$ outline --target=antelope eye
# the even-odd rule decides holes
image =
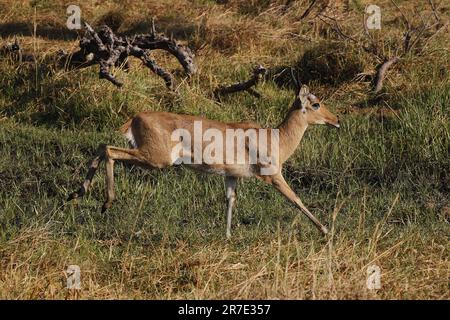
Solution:
[[[314,110],[318,110],[320,108],[320,104],[318,103],[314,103],[313,102],[312,107]]]

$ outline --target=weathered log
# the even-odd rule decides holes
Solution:
[[[125,69],[128,69],[128,65],[127,60],[130,55],[140,59],[143,63],[146,66],[165,81],[167,87],[173,90],[174,84],[174,80],[172,75],[161,67],[156,62],[150,55],[151,50],[159,49],[164,50],[175,56],[184,69],[188,76],[193,75],[197,70],[194,60],[194,55],[188,47],[179,44],[174,40],[156,33],[153,26],[150,34],[127,37],[122,37],[115,35],[113,31],[107,26],[101,26],[97,32],[87,23],[85,24],[86,33],[80,41],[80,50],[71,54],[63,55],[61,61],[65,61],[64,65],[70,68],[83,68],[96,64],[100,65],[99,77],[106,79],[118,87],[122,87],[122,82],[116,79],[111,73],[111,67],[124,65]]]
[[[171,54],[175,56],[179,62],[183,67],[185,71],[188,75],[192,75],[196,73],[197,69],[193,59],[194,55],[189,47],[178,44],[175,40],[166,37],[162,35],[152,34],[148,35],[138,35],[133,38],[132,45],[143,49],[152,50],[159,49],[167,51]]]
[[[381,64],[377,67],[377,70],[376,75],[373,82],[373,93],[376,94],[380,92],[383,86],[383,82],[385,78],[386,74],[386,73],[391,66],[399,61],[399,56],[395,56],[391,58],[386,60]]]
[[[214,93],[215,98],[219,100],[220,96],[224,95],[238,92],[242,91],[246,91],[258,98],[262,96],[256,91],[252,87],[257,85],[262,78],[266,74],[267,70],[264,66],[258,65],[253,70],[252,76],[249,80],[241,82],[236,83],[229,86],[223,86],[216,89]]]
[[[130,49],[130,54],[140,59],[144,64],[145,65],[156,74],[162,77],[165,82],[167,87],[172,90],[174,85],[174,83],[173,76],[169,72],[165,70],[157,64],[155,60],[150,56],[150,50],[144,50],[136,46],[135,46]]]

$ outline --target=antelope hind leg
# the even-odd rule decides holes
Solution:
[[[228,175],[225,179],[226,188],[227,208],[227,224],[226,235],[227,239],[231,239],[231,228],[232,216],[232,212],[236,199],[236,192],[237,178],[229,176]]]

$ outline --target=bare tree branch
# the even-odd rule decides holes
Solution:
[[[369,37],[370,41],[371,39],[371,44],[367,45],[361,41],[345,33],[344,32],[335,18],[328,16],[324,14],[321,14],[317,17],[322,21],[331,27],[332,27],[335,32],[340,36],[345,39],[349,40],[359,46],[365,51],[370,54],[372,54],[381,59],[384,59],[384,57],[379,51],[377,47],[373,43],[372,39]],[[332,24],[326,20],[326,19],[330,20],[334,23]]]
[[[301,20],[307,17],[310,13],[317,1],[318,0],[312,0],[309,6],[304,12],[300,18]]]
[[[336,18],[330,17],[324,14],[321,14],[317,17],[333,28],[334,31],[342,38],[350,41],[359,46],[366,52],[375,56],[382,61],[376,68],[376,73],[372,83],[372,92],[376,94],[382,90],[383,82],[386,76],[388,69],[392,67],[392,65],[396,63],[405,55],[411,52],[417,47],[418,47],[421,40],[425,40],[424,44],[422,43],[417,52],[423,51],[429,39],[433,37],[443,26],[440,21],[436,8],[432,0],[428,0],[431,8],[432,12],[429,18],[424,20],[420,15],[420,13],[415,13],[421,17],[421,25],[414,27],[406,15],[394,0],[390,2],[394,5],[401,15],[405,25],[406,30],[403,34],[403,46],[402,50],[393,56],[389,57],[382,54],[382,50],[376,45],[368,30],[364,22],[364,31],[367,37],[370,41],[369,45],[365,44],[362,40],[357,39],[353,36],[346,34],[342,29]],[[426,23],[431,20],[432,15],[434,15],[436,22],[431,24]],[[435,31],[430,35],[427,31],[435,27],[437,27]]]
[[[253,73],[252,77],[248,80],[243,82],[239,82],[231,85],[217,88],[214,92],[214,96],[219,100],[220,96],[237,92],[242,91],[246,91],[258,98],[262,96],[256,91],[252,87],[257,85],[258,83],[263,77],[267,71],[267,69],[260,65],[258,65],[253,69]]]
[[[437,12],[437,9],[435,5],[432,0],[428,0],[429,3],[431,7],[432,11],[433,14],[436,20],[436,22],[440,22],[441,21],[439,16]]]
[[[374,82],[374,88],[373,92],[374,94],[378,94],[381,90],[383,86],[383,82],[386,76],[386,73],[391,66],[399,61],[399,57],[395,56],[385,61],[377,67],[377,70],[375,78],[373,84]]]
[[[107,26],[101,26],[97,32],[87,23],[85,23],[86,34],[80,41],[80,50],[72,54],[63,54],[60,59],[65,58],[66,65],[70,68],[83,68],[96,64],[100,65],[99,77],[106,79],[121,88],[122,83],[113,76],[110,71],[112,67],[124,65],[126,69],[128,68],[127,57],[132,56],[139,58],[148,68],[164,80],[168,88],[173,89],[174,85],[174,80],[172,75],[157,64],[155,60],[149,54],[151,50],[159,49],[164,50],[175,56],[182,66],[188,76],[193,75],[197,70],[194,60],[194,55],[188,47],[179,44],[174,40],[157,33],[154,24],[154,20],[152,20],[152,27],[149,34],[130,37],[122,37],[115,35],[113,31]],[[89,55],[92,59],[86,59]]]
[[[172,90],[174,86],[174,82],[173,77],[170,73],[158,65],[155,60],[151,57],[150,52],[150,50],[144,50],[136,46],[135,46],[131,48],[130,54],[138,58],[152,71],[159,76],[164,79],[165,82],[167,87]]]

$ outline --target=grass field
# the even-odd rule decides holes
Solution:
[[[0,56],[0,299],[63,299],[68,296],[64,272],[71,263],[81,267],[82,287],[79,297],[85,299],[143,298],[157,299],[449,299],[450,137],[450,62],[448,28],[429,39],[421,53],[406,55],[388,74],[382,99],[369,99],[369,81],[361,75],[372,74],[378,62],[353,43],[342,40],[321,19],[298,20],[309,1],[295,1],[286,12],[281,9],[284,1],[226,1],[188,0],[129,2],[122,10],[115,1],[81,3],[83,18],[95,24],[115,16],[120,22],[119,32],[147,32],[151,16],[155,16],[158,30],[172,35],[194,49],[199,72],[187,81],[178,76],[177,93],[168,91],[162,80],[133,60],[131,71],[114,70],[124,83],[122,90],[98,78],[98,67],[69,71],[54,71],[46,60],[60,49],[77,50],[77,36],[65,29],[67,3],[58,0],[16,1],[16,5],[0,0],[0,35],[4,43],[17,35],[24,47],[38,57],[36,63],[18,63],[7,56]],[[341,118],[341,130],[319,127],[309,128],[299,148],[284,168],[286,178],[308,208],[332,229],[327,239],[274,189],[256,180],[239,181],[232,240],[225,240],[225,198],[223,177],[197,174],[182,167],[150,171],[118,163],[115,171],[117,200],[108,212],[100,214],[105,188],[103,166],[99,171],[92,190],[84,198],[67,204],[67,195],[78,187],[99,144],[128,145],[115,130],[130,117],[141,110],[159,110],[198,115],[225,121],[256,121],[267,127],[279,125],[293,100],[293,90],[268,79],[256,88],[264,96],[258,99],[244,92],[224,97],[219,104],[210,97],[215,87],[247,78],[255,64],[276,67],[300,65],[305,53],[323,63],[322,55],[338,48],[344,52],[343,63],[356,65],[356,72],[346,68],[345,75],[309,73],[308,86]],[[382,31],[374,31],[374,38],[386,54],[396,49],[404,28],[392,1],[377,1],[382,10]],[[364,38],[361,18],[367,1],[336,1],[330,10],[343,17],[341,22],[347,32]],[[366,285],[368,267],[374,265],[381,269],[381,289],[369,290]],[[397,1],[411,17],[415,6],[426,18],[430,13],[427,1]],[[155,56],[165,68],[181,69],[174,58],[158,51]],[[450,5],[440,0],[439,13],[444,22],[448,21]]]

